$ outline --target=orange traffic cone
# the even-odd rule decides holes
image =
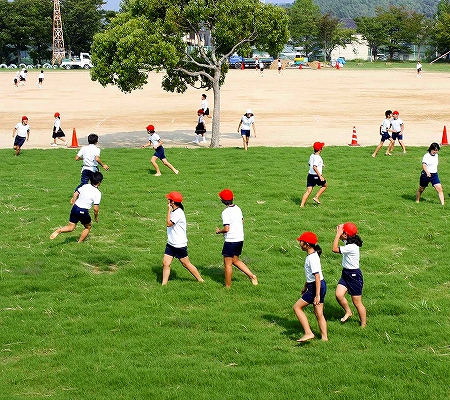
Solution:
[[[441,145],[449,145],[448,141],[447,136],[446,126],[444,126],[443,131],[443,133]]]
[[[70,147],[72,148],[76,148],[79,147],[79,146],[76,133],[76,129],[74,127],[73,129],[72,142]]]
[[[353,128],[352,140],[351,144],[348,145],[350,146],[359,146],[358,142],[357,141],[356,127],[354,125]]]
[[[302,63],[299,64],[299,69],[302,70]]]
[[[317,69],[321,69],[321,64],[319,60],[318,64]]]
[[[336,61],[336,69],[339,70],[340,69],[340,65],[338,61]]]
[[[241,66],[241,70],[244,70],[245,68],[244,62],[242,62]]]

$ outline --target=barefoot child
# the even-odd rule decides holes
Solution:
[[[372,157],[376,157],[376,156],[378,152],[383,146],[385,141],[389,140],[388,148],[387,149],[385,154],[387,155],[391,155],[390,150],[392,143],[394,142],[389,132],[391,132],[391,127],[392,111],[390,110],[386,110],[385,113],[385,118],[380,126],[379,135],[380,133],[381,139],[380,137],[380,142],[372,155]]]
[[[310,156],[309,161],[309,169],[307,179],[307,189],[302,198],[300,207],[304,207],[305,204],[312,191],[313,187],[317,185],[321,187],[320,188],[317,193],[313,200],[316,204],[321,204],[319,199],[321,195],[327,188],[327,183],[325,179],[322,174],[322,170],[324,166],[323,160],[321,154],[323,148],[325,144],[320,142],[315,142],[313,145],[314,153]]]
[[[293,306],[296,315],[304,330],[304,335],[296,341],[300,342],[304,342],[314,338],[315,336],[311,329],[306,315],[303,309],[308,305],[313,304],[316,317],[318,322],[322,340],[328,341],[327,330],[327,324],[323,313],[324,303],[324,299],[326,292],[326,283],[323,277],[321,266],[320,257],[322,251],[319,245],[317,244],[318,240],[316,235],[312,232],[304,232],[298,239],[301,249],[307,253],[304,266],[306,279],[306,282],[301,292],[302,296]]]
[[[343,268],[341,277],[336,288],[336,298],[338,302],[345,311],[345,315],[341,318],[341,322],[346,322],[353,314],[345,297],[346,291],[351,295],[352,301],[358,311],[361,327],[366,326],[366,309],[362,302],[362,294],[364,281],[362,273],[359,267],[360,253],[360,248],[363,242],[357,234],[358,230],[355,224],[349,222],[337,226],[336,231],[336,235],[333,244],[332,250],[333,252],[342,254],[342,264]],[[339,246],[339,240],[341,240],[346,244],[343,246]]]

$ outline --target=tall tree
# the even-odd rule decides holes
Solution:
[[[332,51],[338,46],[342,46],[344,47],[355,39],[353,35],[355,33],[353,30],[342,27],[340,20],[328,13],[324,15],[319,19],[317,27],[318,27],[318,34],[317,38],[322,47],[324,55],[324,61],[330,60]]]
[[[378,49],[382,44],[386,42],[387,38],[386,37],[387,33],[383,24],[378,18],[374,17],[363,16],[363,17],[356,18],[354,19],[357,26],[357,31],[367,42],[371,51],[372,59],[375,59],[378,53]]]
[[[104,32],[95,35],[92,50],[93,67],[90,76],[104,86],[110,84],[117,85],[120,90],[128,92],[146,85],[148,72],[154,70],[166,70],[161,84],[165,90],[182,93],[190,86],[198,88],[212,89],[214,94],[214,103],[211,146],[218,147],[220,134],[220,86],[224,81],[228,68],[227,59],[233,52],[247,53],[252,46],[267,51],[271,54],[277,54],[288,40],[288,18],[283,8],[253,0],[126,0],[122,4],[122,11],[111,23]]]

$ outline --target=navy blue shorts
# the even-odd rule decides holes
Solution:
[[[26,139],[25,137],[17,136],[16,135],[14,142],[14,146],[18,146],[19,148],[22,147]]]
[[[314,302],[314,298],[316,294],[316,286],[315,282],[310,282],[312,283],[307,283],[307,291],[302,295],[302,299],[309,304],[313,304]],[[320,303],[324,303],[324,299],[326,294],[327,289],[326,282],[325,280],[321,280],[320,289]]]
[[[171,256],[175,258],[180,259],[184,258],[188,256],[187,247],[187,246],[179,248],[177,248],[167,243],[166,246],[164,255],[165,254]]]
[[[382,132],[381,135],[381,142],[383,142],[391,138],[390,134],[387,132]]]
[[[433,173],[429,174],[431,175],[429,178],[423,170],[420,176],[420,187],[426,188],[430,182],[431,183],[433,187],[434,186],[441,183],[438,176],[438,173]]]
[[[240,256],[242,252],[243,245],[243,241],[239,242],[224,242],[223,248],[222,251],[222,255],[225,257],[229,257]]]
[[[308,174],[307,179],[307,187],[313,187],[317,185],[319,186],[323,186],[326,184],[326,180],[322,181],[320,179],[318,175]]]
[[[403,136],[401,132],[401,131],[399,132],[393,132],[392,134],[392,138],[394,141],[397,140],[403,140]]]
[[[348,292],[351,296],[361,296],[362,294],[364,282],[362,273],[360,269],[343,269],[341,277],[338,283],[339,284],[346,287]]]
[[[76,205],[73,205],[70,215],[69,220],[72,223],[76,224],[79,222],[84,225],[91,223],[91,217],[88,209],[80,208]]]
[[[241,128],[241,136],[251,137],[250,136],[250,130],[242,130]]]
[[[159,146],[155,151],[154,156],[158,157],[161,161],[162,160],[166,158],[163,146]]]

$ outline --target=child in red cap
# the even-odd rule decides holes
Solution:
[[[346,314],[341,318],[341,322],[346,322],[353,314],[345,297],[346,291],[351,295],[352,301],[358,311],[361,327],[366,326],[366,309],[362,302],[362,294],[364,282],[362,273],[359,267],[360,253],[360,248],[363,242],[357,234],[358,232],[357,226],[353,222],[349,222],[337,226],[336,231],[336,235],[333,244],[332,250],[333,252],[342,254],[342,264],[343,268],[341,277],[336,288],[336,299],[344,310]],[[346,244],[343,246],[339,246],[339,240],[341,240]]]
[[[241,209],[233,203],[234,196],[232,191],[228,189],[224,189],[218,194],[222,202],[226,207],[222,213],[223,229],[216,228],[216,234],[223,234],[225,239],[222,252],[224,260],[225,276],[225,284],[227,288],[231,287],[232,271],[232,266],[234,265],[249,277],[253,285],[258,285],[257,277],[252,272],[239,258],[242,252],[244,239],[243,220],[243,215]]]
[[[204,115],[204,110],[200,108],[197,112],[198,116],[197,126],[196,124],[195,132],[197,136],[196,139],[192,142],[197,144],[201,142],[199,142],[199,138],[202,137],[202,139],[201,143],[206,143],[205,132],[206,134],[206,126],[203,115]]]
[[[21,148],[25,142],[29,140],[30,128],[28,124],[28,118],[25,116],[23,116],[21,122],[16,124],[13,130],[12,137],[15,138],[14,141],[13,148],[15,151],[15,156],[17,156],[21,153]]]
[[[297,239],[302,250],[308,253],[304,265],[306,282],[301,292],[302,296],[293,306],[295,313],[305,332],[303,336],[296,341],[300,342],[304,342],[314,338],[315,336],[311,329],[306,315],[303,309],[310,304],[314,304],[314,312],[318,322],[322,340],[328,341],[327,330],[327,324],[323,313],[324,303],[324,299],[326,292],[326,284],[322,272],[320,258],[322,251],[318,243],[317,235],[312,232],[305,232]]]
[[[320,154],[325,144],[322,142],[315,142],[313,145],[314,153],[310,156],[309,161],[309,169],[307,179],[307,189],[302,198],[300,207],[304,207],[305,204],[312,191],[313,187],[317,185],[321,187],[313,199],[316,204],[321,204],[319,199],[322,194],[327,188],[327,183],[325,179],[322,174],[322,170],[324,166],[323,160]]]

